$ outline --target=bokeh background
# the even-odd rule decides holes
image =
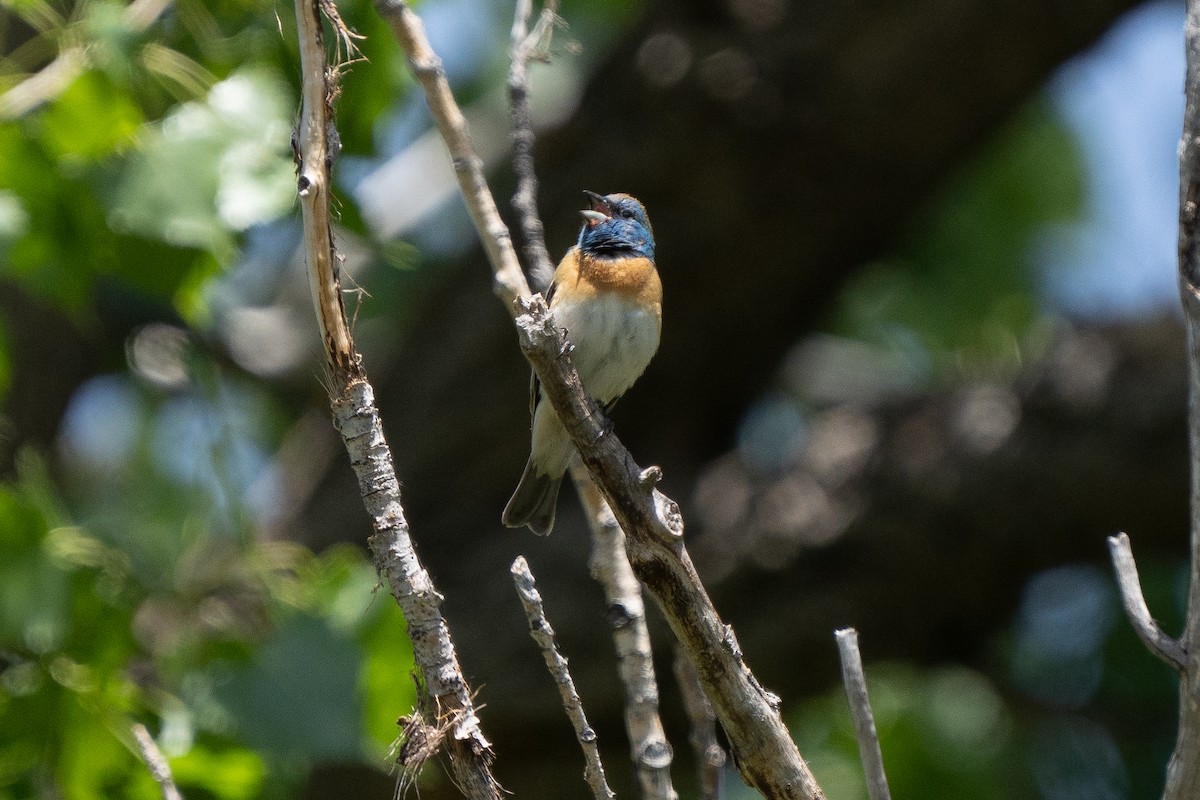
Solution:
[[[663,346],[648,372],[615,412],[615,428],[640,461],[664,467],[664,489],[683,504],[691,552],[762,682],[784,698],[783,712],[831,799],[864,797],[831,631],[858,626],[895,797],[1087,800],[1159,797],[1174,734],[1176,687],[1171,671],[1144,651],[1125,623],[1106,560],[1105,536],[1130,532],[1151,607],[1168,631],[1178,631],[1186,590],[1185,367],[1175,288],[1176,150],[1183,105],[1183,3],[1043,0],[603,0],[568,3],[533,85],[542,212],[554,254],[574,239],[583,189],[633,192],[651,211],[666,294]],[[391,797],[388,749],[415,696],[402,620],[363,553],[368,523],[328,416],[319,345],[303,271],[289,138],[299,102],[293,8],[251,0],[0,0],[0,798],[153,798],[157,790],[131,749],[130,721],[150,726],[188,798]],[[581,796],[581,761],[508,581],[507,564],[523,553],[537,575],[621,796],[633,794],[601,591],[587,578],[587,539],[576,501],[565,493],[555,534],[544,541],[498,524],[527,448],[527,373],[424,105],[389,32],[363,0],[337,6],[363,39],[339,100],[338,229],[356,335],[379,398],[418,548],[434,575],[497,754],[499,779],[519,796]],[[505,84],[509,3],[426,0],[417,5],[467,115],[505,214],[512,186]],[[682,793],[696,792],[665,627],[652,610],[664,710]],[[455,796],[436,763],[420,777],[421,797]],[[727,796],[745,796],[731,773]]]

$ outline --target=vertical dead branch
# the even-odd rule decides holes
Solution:
[[[1189,379],[1189,407],[1188,422],[1191,477],[1190,506],[1190,584],[1185,626],[1180,642],[1185,655],[1180,684],[1180,715],[1176,746],[1168,767],[1164,800],[1189,800],[1200,796],[1200,687],[1200,662],[1196,656],[1200,643],[1200,241],[1197,236],[1200,225],[1200,0],[1188,0],[1185,30],[1186,71],[1185,86],[1186,104],[1180,153],[1180,196],[1179,279],[1187,335]]]
[[[882,755],[868,695],[864,671],[858,644],[857,631],[851,627],[834,632],[839,651],[844,684],[854,725],[861,761],[866,779],[869,800],[890,800],[890,794],[882,759]]]
[[[670,768],[674,754],[664,732],[659,713],[659,696],[641,587],[626,557],[625,537],[606,503],[582,467],[572,466],[572,475],[592,532],[591,574],[601,585],[606,599],[606,610],[618,661],[618,673],[625,691],[624,718],[635,770],[644,800],[676,800],[678,796],[671,781]]]
[[[337,383],[344,384],[361,375],[360,364],[346,318],[341,294],[339,261],[333,242],[329,202],[331,191],[331,164],[337,153],[331,152],[328,131],[333,122],[334,76],[330,68],[324,46],[322,7],[320,0],[296,0],[297,23],[299,32],[302,79],[302,108],[294,143],[298,173],[298,193],[302,209],[305,249],[309,283],[329,366]]]
[[[722,770],[726,762],[726,756],[717,739],[716,716],[704,693],[690,661],[682,651],[677,649],[674,661],[674,670],[689,723],[689,742],[693,749],[696,761],[702,800],[718,800],[722,792]]]
[[[369,540],[375,563],[404,614],[416,661],[439,726],[448,727],[447,747],[455,782],[468,798],[499,800],[502,791],[491,772],[492,751],[475,714],[470,688],[461,672],[449,630],[440,610],[441,598],[415,552],[401,503],[398,481],[369,383],[345,316],[329,208],[331,166],[336,153],[330,151],[329,132],[333,130],[332,100],[336,95],[336,69],[328,67],[322,27],[326,0],[295,0],[301,58],[303,106],[294,142],[310,284],[332,383],[334,423],[343,437],[374,532]],[[328,15],[343,44],[353,40],[334,11]]]
[[[175,783],[168,762],[145,726],[139,723],[134,723],[131,728],[139,754],[155,782],[159,785],[163,800],[184,800]]]
[[[584,777],[596,800],[612,800],[615,796],[607,784],[594,731],[589,724],[568,668],[567,661],[559,652],[554,631],[545,615],[541,597],[525,558],[519,556],[512,565],[511,570],[515,586],[529,622],[531,635],[541,651],[548,670],[559,689],[564,708],[573,726],[576,737],[584,753],[586,763]]]

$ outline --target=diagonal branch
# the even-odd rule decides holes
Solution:
[[[780,716],[780,699],[763,688],[746,665],[732,628],[721,620],[700,580],[683,543],[683,521],[677,504],[654,488],[662,474],[656,466],[642,470],[610,429],[596,404],[584,391],[569,356],[569,347],[542,297],[521,302],[524,313],[517,321],[520,346],[541,379],[544,396],[550,401],[626,535],[629,559],[636,575],[652,593],[688,657],[730,741],[735,760],[746,782],[770,798],[824,798]]]
[[[411,68],[424,89],[427,101],[438,129],[450,152],[454,170],[471,217],[492,266],[494,277],[494,290],[514,318],[518,312],[514,301],[531,293],[512,245],[511,236],[500,215],[483,173],[483,164],[472,145],[466,121],[452,94],[440,59],[430,46],[420,19],[403,0],[377,0],[376,7],[381,16],[389,23],[408,57]]]
[[[332,105],[338,68],[327,65],[321,16],[327,15],[345,45],[353,38],[325,0],[295,0],[301,58],[303,106],[294,142],[310,284],[332,384],[334,422],[344,441],[374,531],[369,541],[377,571],[386,578],[392,594],[403,611],[425,693],[432,699],[431,708],[439,716],[437,728],[448,728],[447,747],[455,783],[472,800],[499,800],[502,792],[491,771],[492,751],[477,718],[470,688],[463,676],[447,624],[441,612],[442,599],[415,552],[401,503],[399,483],[374,399],[374,394],[358,355],[342,303],[337,254],[333,244],[329,203],[331,191],[330,171],[336,152],[331,151],[329,133],[334,130]]]
[[[567,659],[559,652],[554,631],[545,615],[541,597],[525,558],[521,555],[512,564],[511,571],[516,589],[530,625],[530,634],[541,650],[547,668],[559,689],[564,708],[572,724],[586,761],[584,777],[596,800],[612,800],[615,796],[607,784],[594,731],[588,722],[580,698],[568,669]]]
[[[176,785],[169,765],[166,758],[145,726],[140,723],[134,723],[131,728],[139,754],[154,780],[159,786],[163,800],[184,800]]]

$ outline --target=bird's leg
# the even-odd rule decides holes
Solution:
[[[614,426],[611,419],[603,407],[598,407],[597,413],[600,419],[599,429],[591,444],[595,445],[613,432]]]
[[[567,337],[568,332],[566,328],[562,329],[563,339],[563,344],[557,356],[561,358],[561,357],[570,353],[576,348],[574,346]]]

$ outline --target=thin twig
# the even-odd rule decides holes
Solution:
[[[140,723],[133,723],[131,728],[139,754],[155,782],[159,785],[163,800],[182,800],[182,796],[174,782],[170,767],[165,756],[161,751],[145,726]]]
[[[408,57],[412,70],[423,87],[434,120],[450,152],[454,169],[469,212],[493,269],[495,291],[510,314],[517,317],[516,299],[529,296],[530,290],[512,245],[511,236],[500,215],[483,173],[483,163],[472,146],[466,122],[450,90],[441,61],[430,45],[419,17],[401,0],[377,0],[376,7],[383,18],[389,23]]]
[[[581,465],[574,465],[572,475],[592,533],[590,573],[601,585],[605,595],[607,614],[618,661],[618,673],[625,691],[624,717],[632,759],[644,800],[674,800],[678,797],[671,780],[670,768],[673,758],[673,751],[666,737],[659,714],[659,694],[641,587],[626,556],[624,535],[606,503]]]
[[[732,629],[719,618],[682,543],[683,521],[676,504],[654,488],[662,473],[655,467],[642,470],[612,432],[592,399],[585,392],[570,358],[568,343],[541,295],[530,295],[508,232],[500,218],[440,64],[425,35],[420,21],[403,0],[377,0],[377,8],[392,27],[426,93],[429,108],[452,156],[467,205],[493,268],[494,288],[516,320],[521,348],[537,374],[545,393],[625,533],[630,562],[639,579],[650,589],[678,640],[683,645],[731,743],[740,770],[747,783],[768,797],[813,800],[824,796],[786,728],[779,713],[780,699],[763,688],[746,665]]]
[[[1149,650],[1177,670],[1183,671],[1186,664],[1186,654],[1180,642],[1166,634],[1153,618],[1145,601],[1129,538],[1124,532],[1108,538],[1109,549],[1125,611],[1135,631]]]
[[[513,26],[508,87],[513,124],[513,161],[517,184],[511,203],[518,214],[525,244],[524,249],[533,287],[543,291],[550,283],[554,270],[554,265],[548,253],[544,238],[544,228],[537,206],[538,185],[533,152],[535,142],[529,100],[529,63],[532,58],[545,56],[538,51],[557,17],[557,0],[547,0],[533,32],[528,32],[528,20],[532,12],[532,0],[517,0]]]
[[[872,711],[870,705],[861,655],[859,650],[857,631],[851,627],[835,631],[835,636],[840,655],[843,681],[855,729],[859,752],[865,775],[869,800],[890,800],[890,793],[883,764],[881,750]]]
[[[327,12],[329,0],[295,0],[301,57],[303,102],[299,127],[294,139],[310,284],[330,372],[334,423],[343,438],[374,531],[368,541],[377,571],[384,577],[404,615],[424,690],[432,701],[426,705],[436,717],[432,727],[451,731],[445,739],[455,783],[472,800],[499,800],[503,791],[491,773],[492,751],[477,719],[472,690],[463,676],[447,624],[441,612],[441,597],[415,551],[401,502],[400,486],[369,382],[353,340],[342,302],[338,270],[339,258],[333,246],[330,212],[330,171],[336,153],[328,138],[334,131],[332,103],[337,94],[336,79],[344,65],[327,65],[321,17]],[[354,39],[334,12],[328,17],[342,44],[349,49]]]
[[[514,560],[511,568],[514,584],[530,625],[530,634],[541,651],[548,670],[558,687],[564,708],[571,722],[585,758],[584,778],[596,800],[611,800],[616,796],[607,785],[598,747],[596,734],[589,724],[568,668],[567,660],[559,653],[553,629],[545,615],[541,597],[524,556]]]
[[[676,649],[674,661],[674,671],[689,724],[689,742],[693,750],[700,787],[700,800],[720,800],[723,788],[722,777],[727,755],[717,739],[716,716],[705,695],[690,661],[682,650]]]

